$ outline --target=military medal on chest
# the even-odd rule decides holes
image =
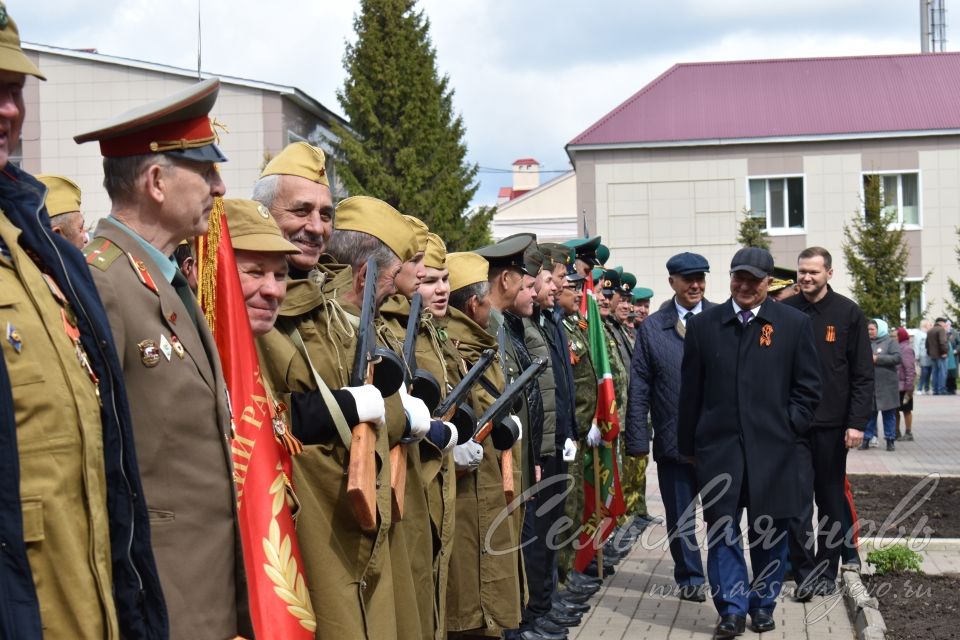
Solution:
[[[141,341],[137,344],[143,365],[149,368],[153,368],[159,364],[161,356],[161,353],[156,341],[149,339]]]

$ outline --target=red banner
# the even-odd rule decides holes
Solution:
[[[216,342],[230,399],[235,433],[232,443],[232,455],[237,489],[239,522],[252,618],[256,637],[263,639],[313,639],[316,623],[305,580],[301,571],[302,561],[287,495],[291,474],[290,456],[274,436],[275,406],[263,383],[221,198],[217,198],[211,217],[208,235],[198,238],[197,257],[200,300]]]

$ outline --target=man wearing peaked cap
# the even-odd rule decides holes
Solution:
[[[267,206],[286,238],[295,244],[302,253],[288,257],[293,278],[300,279],[317,266],[333,227],[334,205],[326,168],[326,157],[322,149],[299,140],[287,146],[267,164],[254,186],[252,198]]]
[[[48,188],[45,204],[53,231],[62,236],[73,245],[79,249],[83,248],[87,242],[87,234],[84,228],[84,219],[80,210],[81,204],[81,190],[72,180],[63,176],[51,175],[37,175],[36,178]]]
[[[598,260],[596,253],[601,241],[601,235],[588,238],[579,238],[567,241],[562,243],[575,251],[575,265],[576,271],[586,276],[590,269],[601,264]]]
[[[237,500],[232,467],[230,411],[219,356],[209,328],[185,278],[170,258],[181,241],[205,233],[215,198],[224,196],[225,187],[214,163],[226,160],[216,145],[209,114],[217,98],[220,80],[210,79],[184,89],[167,98],[128,111],[92,131],[74,137],[78,142],[97,141],[104,156],[104,184],[112,203],[110,215],[100,221],[85,254],[98,289],[105,302],[127,383],[147,503],[153,513],[168,514],[151,525],[151,535],[170,616],[172,638],[220,638],[252,634],[245,577],[236,519]]]
[[[22,51],[16,24],[0,2],[0,115],[3,125],[0,148],[0,287],[5,302],[0,307],[0,486],[0,530],[4,560],[0,565],[0,582],[4,603],[0,610],[0,636],[33,640],[44,637],[147,638],[159,640],[168,637],[166,609],[150,542],[147,507],[144,499],[125,387],[105,310],[79,251],[50,229],[43,211],[44,185],[8,160],[18,147],[26,110],[23,88],[44,77]]]

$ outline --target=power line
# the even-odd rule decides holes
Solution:
[[[514,169],[508,169],[484,167],[478,167],[478,173],[493,173],[512,174]],[[541,170],[537,173],[544,174],[556,173],[557,174],[569,172],[572,169],[556,170]]]

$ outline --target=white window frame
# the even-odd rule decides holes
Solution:
[[[909,170],[875,171],[861,171],[860,188],[860,199],[861,203],[865,203],[865,194],[864,183],[866,176],[876,175],[881,176],[912,174],[917,175],[917,193],[918,223],[903,223],[902,186],[902,179],[898,179],[898,189],[897,218],[890,228],[897,228],[901,227],[905,230],[919,230],[923,228],[923,199],[922,176],[920,169],[911,169]],[[865,216],[865,207],[862,213]]]
[[[774,228],[770,226],[770,216],[771,212],[769,184],[766,189],[766,235],[771,236],[779,236],[802,235],[806,234],[807,208],[808,197],[806,175],[802,173],[792,173],[790,174],[779,174],[747,175],[745,183],[747,210],[753,211],[750,186],[751,180],[766,180],[777,179],[800,178],[803,184],[803,226],[799,228],[787,227],[778,227]],[[789,219],[789,211],[785,205],[785,215]],[[788,191],[785,187],[784,194],[786,199]]]
[[[926,283],[923,282],[924,278],[920,277],[904,277],[902,282],[901,291],[901,299],[905,300],[900,310],[901,324],[906,327],[908,318],[908,310],[905,301],[906,287],[906,283],[911,282],[917,282],[921,283],[921,289],[919,302],[919,306],[921,313],[926,307]]]

